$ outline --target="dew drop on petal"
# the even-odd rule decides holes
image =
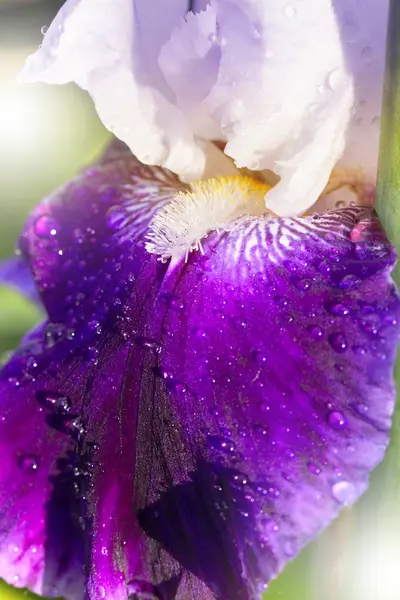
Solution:
[[[80,417],[76,417],[72,419],[67,423],[70,433],[79,437],[85,434],[86,430],[82,420]]]
[[[295,453],[291,450],[290,449],[286,449],[285,452],[285,456],[291,460],[295,459],[296,457]]]
[[[139,336],[135,338],[135,342],[139,345],[149,349],[151,352],[157,355],[160,354],[161,350],[161,344],[157,341],[150,338]]]
[[[315,475],[319,475],[321,472],[321,468],[317,465],[313,463],[308,463],[308,468],[309,472]]]
[[[288,304],[288,300],[281,296],[275,296],[274,299],[274,301],[278,307],[283,308],[285,308]]]
[[[18,458],[18,465],[24,472],[29,473],[36,473],[39,468],[39,459],[37,455],[33,454],[27,454]]]
[[[47,348],[51,348],[58,342],[62,339],[65,329],[64,325],[57,323],[49,323],[44,330],[44,340]]]
[[[51,215],[47,215],[43,214],[45,215],[41,215],[36,219],[34,227],[36,233],[39,237],[48,238],[53,238],[57,235],[58,227],[58,223]]]
[[[345,336],[341,333],[334,333],[329,336],[329,342],[334,351],[338,353],[343,353],[347,350],[348,346]]]
[[[337,316],[346,316],[350,314],[350,311],[348,307],[342,303],[335,303],[327,306],[327,309],[330,314]]]
[[[267,491],[267,495],[271,498],[278,498],[280,495],[280,490],[276,487],[270,486]]]
[[[346,505],[351,504],[355,501],[357,497],[356,490],[353,484],[349,482],[345,481],[340,481],[332,486],[332,493],[336,500]]]
[[[329,424],[333,429],[340,430],[345,428],[347,424],[344,416],[341,412],[337,411],[331,411],[328,416],[328,422]]]
[[[311,281],[308,279],[297,279],[295,282],[295,284],[296,288],[300,290],[305,291],[309,289],[311,285]]]
[[[360,356],[365,355],[367,352],[366,348],[362,346],[356,345],[352,347],[353,352],[357,355]]]
[[[320,340],[323,336],[323,331],[321,327],[317,326],[310,326],[308,329],[309,332],[312,338],[316,340]]]
[[[355,286],[356,284],[360,283],[360,279],[357,275],[349,274],[348,274],[343,277],[339,283],[339,287],[342,289],[348,289]]]
[[[224,452],[234,452],[236,449],[236,443],[229,439],[211,435],[210,437],[209,435],[209,440],[211,447]]]
[[[58,411],[62,413],[68,413],[72,406],[71,399],[67,396],[58,392],[54,391],[37,391],[35,396],[37,401],[46,408]]]

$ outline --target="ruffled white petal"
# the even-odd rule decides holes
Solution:
[[[202,144],[194,141],[194,137],[183,114],[175,107],[175,100],[158,66],[158,58],[160,50],[186,12],[187,0],[100,0],[68,0],[45,35],[42,45],[36,53],[29,58],[20,76],[21,81],[35,82],[40,81],[59,84],[74,81],[89,91],[95,102],[98,113],[103,122],[115,135],[128,144],[141,161],[150,164],[161,164],[185,176],[200,176],[204,169],[205,159]]]
[[[41,49],[29,59],[22,75],[25,80],[58,83],[75,81],[91,93],[104,124],[130,146],[139,159],[148,164],[161,164],[186,178],[201,176],[207,167],[205,141],[215,139],[226,141],[225,153],[234,159],[237,166],[255,170],[270,169],[280,176],[279,184],[266,196],[266,206],[279,215],[300,214],[311,206],[322,192],[336,163],[340,160],[361,162],[371,174],[376,166],[376,126],[381,96],[387,0],[289,0],[211,0],[209,7],[204,0],[194,2],[195,15],[186,15],[188,0],[68,0],[47,33]],[[379,71],[375,88],[370,84]]]
[[[330,0],[308,0],[291,4],[278,0],[262,2],[249,0],[214,0],[206,13],[183,24],[161,51],[160,64],[166,78],[176,95],[178,105],[192,122],[192,128],[199,135],[227,140],[225,153],[233,158],[237,166],[258,170],[269,169],[281,176],[281,182],[266,196],[267,207],[279,215],[299,214],[311,206],[325,187],[332,169],[344,150],[345,135],[353,102],[353,84],[347,70],[334,11]],[[204,92],[202,71],[213,52],[215,57],[207,71],[213,78],[219,57],[216,83],[209,86],[209,95]],[[204,58],[201,40],[208,50]]]

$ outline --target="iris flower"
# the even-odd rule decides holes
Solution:
[[[37,53],[29,58],[21,76],[25,81],[76,82],[91,93],[102,121],[119,138],[98,162],[38,205],[29,218],[19,240],[19,256],[2,271],[3,279],[33,294],[33,280],[47,319],[29,333],[1,371],[0,577],[46,596],[78,600],[256,600],[297,552],[367,488],[370,471],[381,461],[388,443],[395,397],[392,373],[399,332],[400,300],[390,275],[396,258],[370,207],[374,192],[387,11],[387,1],[325,0],[213,0],[190,5],[181,0],[68,0],[47,32]]]

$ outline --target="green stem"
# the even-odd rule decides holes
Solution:
[[[389,238],[400,252],[400,4],[399,0],[391,0],[389,14],[385,79],[383,99],[379,163],[376,202],[376,209]],[[400,268],[398,264],[394,274],[395,281],[400,282]]]

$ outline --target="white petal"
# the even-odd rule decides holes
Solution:
[[[285,0],[213,0],[207,12],[183,23],[161,51],[160,64],[166,79],[175,93],[177,104],[186,116],[196,134],[204,138],[218,137],[227,141],[225,152],[235,160],[237,166],[256,170],[269,169],[280,175],[282,181],[266,196],[267,207],[279,215],[299,214],[312,205],[325,187],[333,167],[343,152],[344,140],[353,101],[352,82],[347,70],[336,19],[331,0],[298,0],[290,4]]]
[[[340,0],[336,9],[340,25],[340,29],[347,65],[353,76],[355,84],[355,102],[350,126],[346,136],[346,143],[345,152],[338,166],[348,169],[361,169],[369,182],[375,183],[378,159],[380,124],[382,102],[383,82],[385,67],[386,40],[389,0]]]
[[[26,80],[59,83],[73,80],[90,92],[104,124],[129,145],[133,152],[145,163],[161,164],[186,178],[201,176],[206,168],[206,140],[219,139],[227,142],[225,151],[239,166],[257,170],[269,169],[280,175],[280,182],[266,197],[267,208],[280,215],[299,214],[311,206],[322,192],[336,163],[350,169],[361,165],[371,179],[375,174],[388,0],[211,0],[211,6],[204,0],[192,2],[196,15],[185,16],[189,4],[183,0],[69,0],[46,35],[41,49],[28,61],[22,76]]]
[[[158,59],[160,50],[186,12],[188,4],[186,0],[151,0],[68,0],[45,35],[42,45],[36,53],[29,58],[20,76],[20,80],[33,82],[40,81],[59,84],[74,81],[91,93],[102,122],[121,139],[127,143],[141,161],[151,164],[161,164],[187,176],[199,176],[205,168],[205,158],[202,145],[194,142],[194,136],[180,110],[175,107],[174,98],[159,68]]]

